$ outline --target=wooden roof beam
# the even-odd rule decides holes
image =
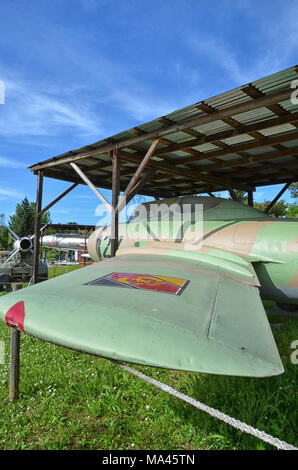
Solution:
[[[219,169],[229,168],[236,167],[252,163],[260,163],[264,161],[276,158],[284,157],[289,156],[294,156],[298,155],[298,147],[286,148],[284,146],[284,150],[279,152],[274,151],[272,152],[267,152],[262,154],[256,155],[252,155],[246,154],[246,161],[243,157],[240,159],[235,159],[226,162],[222,161],[222,162],[202,167],[207,171],[211,171]],[[201,168],[197,166],[192,168],[197,168],[195,169]]]
[[[266,96],[261,91],[256,89],[252,84],[249,84],[241,88],[241,91],[254,99],[257,99],[263,96]],[[266,106],[267,110],[268,109],[275,114],[279,116],[281,116],[288,113],[287,112],[287,111],[278,104],[274,103]]]
[[[256,173],[253,178],[256,178],[258,187],[259,186],[261,186],[265,185],[264,181],[265,183],[267,180],[267,184],[279,184],[283,182],[293,181],[297,180],[298,172],[298,168],[294,169],[281,171],[280,172],[276,172],[271,174],[266,173],[264,174]],[[241,177],[238,181],[239,182],[243,181]]]
[[[285,116],[277,117],[249,125],[244,125],[240,124],[236,129],[236,127],[231,130],[223,131],[217,133],[191,140],[184,141],[177,144],[173,144],[167,148],[162,149],[158,149],[154,154],[160,156],[165,154],[179,150],[185,151],[189,148],[208,143],[213,143],[217,141],[232,137],[248,134],[266,129],[279,125],[288,123],[292,123],[296,127],[296,122],[298,126],[298,112],[296,113],[287,113]],[[258,138],[265,137],[260,134],[259,133]],[[251,135],[255,138],[257,136]]]
[[[49,169],[46,176],[52,178],[63,181],[67,181],[72,183],[75,182],[78,184],[85,184],[83,180],[75,175],[73,172],[57,172],[53,170]],[[105,178],[101,178],[100,181],[97,177],[97,179],[93,179],[93,183],[96,187],[100,187],[104,189],[111,189],[111,184],[106,182],[109,181]],[[146,190],[142,190],[142,194],[148,196],[153,197],[157,194],[155,192]],[[165,191],[159,191],[161,197],[167,197],[170,195]],[[125,186],[124,188],[122,183],[120,190],[124,192]]]
[[[187,178],[194,180],[206,181],[212,184],[224,185],[227,187],[234,187],[237,189],[247,190],[251,188],[248,184],[244,185],[240,185],[241,187],[234,186],[234,182],[226,179],[221,179],[215,178],[210,175],[206,175],[200,171],[196,169],[192,168],[189,170],[185,170],[177,167],[169,163],[159,162],[151,159],[147,165],[157,168],[159,171],[163,171],[168,174],[172,174],[180,176],[184,176]],[[119,151],[119,157],[124,160],[134,162],[140,162],[143,157],[137,154],[133,154],[123,151]]]
[[[239,171],[241,171],[241,175],[246,175],[251,173],[254,172],[258,173],[258,171],[263,170],[266,168],[271,169],[287,169],[297,165],[298,163],[298,150],[296,155],[293,156],[294,159],[290,161],[288,160],[284,162],[275,163],[271,162],[262,161],[256,162],[254,163],[260,163],[261,166],[259,167],[245,168],[241,167],[241,168],[237,167],[231,170],[231,173],[229,173],[229,176],[236,176]],[[216,176],[220,177],[219,176],[223,173],[220,173],[216,172]]]
[[[185,157],[177,159],[177,164],[182,165],[201,160],[208,160],[229,154],[235,154],[244,151],[259,148],[261,143],[258,141],[250,141],[239,145],[228,146],[225,150],[216,150],[202,153],[202,155],[197,157]],[[262,147],[269,146],[298,139],[298,132],[294,132],[290,133],[272,137],[267,137],[262,140]]]
[[[203,136],[204,135],[200,133],[189,128],[187,128],[181,131],[183,132],[194,137],[198,138]],[[156,119],[159,121],[164,125],[168,127],[171,125],[175,124],[175,122],[165,117],[163,117]],[[172,142],[169,141],[170,145]]]

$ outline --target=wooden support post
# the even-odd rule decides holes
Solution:
[[[33,266],[33,270],[32,283],[34,284],[38,283],[39,258],[40,242],[40,232],[41,218],[40,214],[42,207],[42,202],[43,180],[43,173],[40,169],[37,174],[38,176],[37,186],[36,209],[35,221],[34,240]]]
[[[84,254],[86,254],[87,245],[86,232],[85,233],[84,248]],[[84,256],[83,264],[85,268],[86,262],[86,257]]]
[[[111,232],[111,256],[114,257],[118,248],[119,228],[119,212],[117,208],[118,204],[120,189],[120,158],[119,160],[117,149],[115,149],[110,152],[110,156],[112,159],[112,171],[113,169],[112,177],[112,205],[113,211],[112,209]]]
[[[17,400],[19,396],[19,381],[20,373],[19,375],[20,355],[20,331],[16,328],[11,328],[10,349],[10,374],[9,395],[9,399],[12,401]],[[22,288],[22,284],[13,284],[13,292]]]
[[[287,182],[281,190],[271,202],[265,209],[264,212],[268,214],[270,210],[275,204],[286,190],[287,190],[291,183],[292,182]]]
[[[253,192],[254,191],[250,190],[248,192],[248,206],[254,207],[253,206]]]
[[[234,190],[233,189],[229,189],[229,193],[231,197],[234,201],[238,201],[238,199],[236,194]]]

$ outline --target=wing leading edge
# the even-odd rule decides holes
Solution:
[[[242,262],[237,265],[237,260],[223,261],[213,256],[209,264],[207,255],[201,259],[183,258],[174,254],[124,254],[34,286],[0,297],[0,316],[18,324],[11,313],[15,310],[15,305],[23,301],[24,313],[21,326],[25,332],[50,342],[96,355],[134,363],[174,369],[217,374],[258,377],[277,375],[284,371],[258,291],[252,266],[247,264],[246,274]]]

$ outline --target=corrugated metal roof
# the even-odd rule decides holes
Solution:
[[[235,105],[243,103],[254,100],[248,96],[239,89],[235,89],[237,90],[231,90],[233,91],[223,93],[213,98],[210,98],[206,100],[205,99],[205,103],[214,108],[218,110],[227,108],[233,105]]]
[[[216,133],[214,132],[219,132],[232,129],[234,128],[230,125],[221,121],[216,121],[209,123],[194,127],[192,129],[202,134],[206,135],[210,135]]]
[[[41,168],[46,176],[77,182],[78,177],[68,163],[75,160],[90,177],[96,175],[94,182],[99,187],[111,187],[112,168],[108,151],[117,147],[125,175],[120,179],[121,190],[125,189],[131,168],[132,174],[156,138],[161,138],[148,165],[155,167],[155,179],[146,183],[141,193],[169,196],[173,194],[173,188],[177,187],[176,195],[181,194],[176,180],[183,179],[190,192],[196,187],[201,187],[202,193],[213,189],[244,188],[258,185],[298,179],[298,175],[294,165],[290,166],[288,172],[280,172],[278,164],[285,158],[298,159],[298,104],[289,97],[293,91],[292,82],[298,79],[298,67],[294,66],[243,86],[174,111],[164,116],[127,130],[84,147],[66,153],[32,166],[33,172]],[[243,170],[245,163],[252,171],[249,177]],[[270,177],[271,173],[278,175],[279,180]],[[95,170],[91,169],[97,164],[101,166]],[[273,172],[267,171],[269,164]],[[219,179],[218,174],[226,175]],[[289,134],[289,141],[285,140]],[[266,173],[268,177],[265,182]]]
[[[275,126],[258,132],[261,132],[259,133],[266,137],[274,135],[277,135],[282,133],[286,133],[291,131],[295,131],[297,128],[291,124],[281,124],[283,125]]]

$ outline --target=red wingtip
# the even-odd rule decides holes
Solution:
[[[10,327],[17,328],[24,332],[24,321],[25,315],[24,302],[20,301],[13,306],[9,309],[5,316],[6,324]]]

